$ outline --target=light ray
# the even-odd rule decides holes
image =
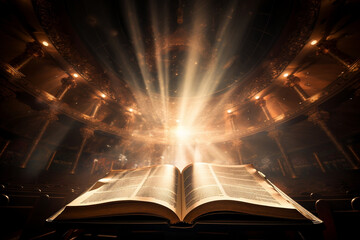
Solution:
[[[161,162],[172,163],[180,168],[191,162],[217,162],[228,163],[230,156],[224,153],[224,149],[217,143],[229,138],[232,133],[225,132],[226,112],[232,96],[232,89],[215,96],[214,93],[225,78],[232,76],[231,64],[239,64],[236,60],[238,56],[234,55],[241,41],[246,29],[248,17],[238,26],[233,24],[232,20],[236,12],[238,1],[230,1],[226,7],[224,17],[214,31],[214,44],[206,44],[205,26],[211,26],[212,16],[200,5],[204,2],[196,1],[194,5],[196,13],[190,24],[192,30],[187,33],[181,24],[174,33],[189,34],[182,36],[183,40],[176,43],[172,42],[170,28],[168,21],[170,17],[166,14],[159,12],[159,6],[150,4],[150,14],[153,49],[145,49],[150,46],[144,42],[144,38],[133,1],[125,1],[124,12],[128,13],[126,22],[140,72],[140,77],[134,73],[136,69],[128,62],[121,46],[114,40],[109,42],[119,53],[116,58],[122,66],[124,77],[131,81],[137,106],[137,111],[143,115],[135,117],[131,125],[135,127],[131,134],[135,140],[145,144],[162,145]],[[180,48],[187,53],[184,66],[176,66],[183,72],[175,79],[179,81],[177,97],[172,97],[170,86],[170,81],[174,81],[170,67],[170,48]],[[153,55],[154,66],[149,66],[146,58],[150,51]],[[142,80],[146,89],[145,93],[141,92],[138,84]],[[139,152],[138,159],[145,158],[146,154]],[[163,9],[167,9],[166,2]]]
[[[162,41],[161,36],[161,32],[165,35],[169,35],[169,29],[168,22],[163,23],[163,27],[161,31],[160,22],[158,18],[159,17],[159,13],[155,7],[155,5],[151,5],[151,11],[152,27],[155,43],[154,42],[155,54],[156,65],[158,76],[158,80],[160,91],[161,102],[162,112],[162,117],[164,125],[164,129],[168,129],[168,123],[167,119],[169,119],[168,107],[168,102],[167,100],[169,96],[168,91],[169,74],[169,70],[166,66],[163,60],[162,53],[161,44],[158,42]],[[165,45],[167,45],[167,38],[163,39]],[[164,17],[164,15],[161,16],[165,19],[168,19],[167,13]],[[169,58],[168,57],[168,53],[165,53],[165,59]]]

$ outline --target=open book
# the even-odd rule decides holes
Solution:
[[[289,219],[310,220],[314,222],[322,222],[299,205],[274,186],[259,172],[250,165],[220,165],[201,163],[196,163],[186,166],[181,173],[175,166],[169,165],[154,166],[138,169],[113,171],[97,182],[87,191],[74,200],[53,216],[47,221],[60,220],[68,220],[130,215],[151,215],[167,219],[172,223],[184,222],[192,223],[201,216],[212,213],[230,212]]]

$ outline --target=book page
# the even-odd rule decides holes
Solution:
[[[177,213],[180,212],[180,207],[178,207],[180,195],[180,186],[179,182],[180,176],[178,169],[171,165],[160,165],[162,166],[148,167],[139,169],[127,170],[120,170],[111,172],[108,176],[98,181],[91,189],[69,204],[67,206],[83,206],[115,201],[128,200],[135,200],[153,202],[166,206]]]
[[[232,200],[261,205],[284,208],[294,208],[294,206],[281,197],[265,179],[259,175],[255,169],[250,165],[220,165],[201,163],[197,163],[186,168],[183,172],[184,186],[183,215],[185,215],[194,208],[204,203],[217,200]]]
[[[256,204],[260,204],[275,207],[286,207],[295,208],[289,203],[276,191],[274,189],[251,165],[232,166],[220,165],[210,165],[221,187],[224,191],[225,197],[233,198]]]
[[[183,170],[183,187],[184,195],[183,208],[186,209],[190,208],[195,204],[207,198],[220,197],[224,195],[215,179],[212,174],[212,173],[208,164],[195,164],[189,166]]]

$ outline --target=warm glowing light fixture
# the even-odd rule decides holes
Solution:
[[[287,73],[286,73],[282,76],[287,77],[290,75]]]
[[[129,112],[132,112],[135,111],[131,108],[129,108]]]
[[[103,98],[105,98],[107,96],[103,93],[102,92],[100,96]]]
[[[314,46],[315,45],[319,42],[316,40],[314,40],[309,43]]]
[[[79,76],[76,72],[75,74],[74,72],[73,77],[78,78]]]
[[[255,99],[257,100],[261,97],[258,95],[254,97],[256,98]]]
[[[233,110],[229,109],[228,108],[227,113],[231,114],[229,113],[232,113],[232,111]]]
[[[49,43],[47,41],[43,41],[42,44],[47,47],[48,45],[49,47]]]

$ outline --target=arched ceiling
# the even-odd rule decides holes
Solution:
[[[200,89],[204,82],[214,86],[205,94],[209,95],[218,92],[222,92],[244,80],[244,76],[250,72],[261,62],[278,39],[288,20],[293,9],[293,1],[258,0],[254,1],[186,1],[66,1],[64,15],[69,17],[70,23],[88,49],[103,68],[105,73],[110,73],[134,87],[160,94],[163,87],[169,96],[196,96],[201,93]],[[190,81],[189,90],[185,90],[184,82]]]

